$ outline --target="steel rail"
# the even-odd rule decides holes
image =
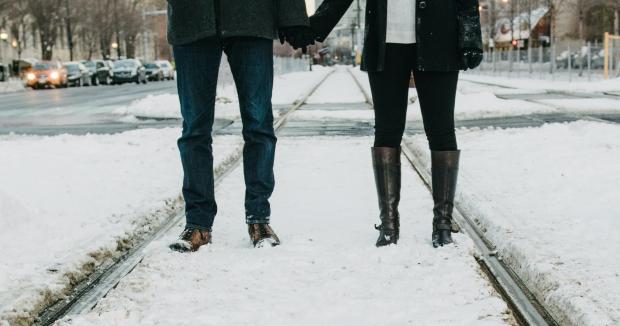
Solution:
[[[145,237],[136,245],[129,250],[116,261],[100,267],[86,279],[75,286],[71,294],[66,298],[52,305],[39,314],[34,325],[51,325],[66,316],[82,314],[92,310],[97,304],[104,297],[127,275],[141,262],[146,255],[148,246],[162,237],[183,221],[184,215],[183,211],[178,211],[169,220],[158,227],[156,231]],[[335,70],[335,68],[322,77],[318,83],[312,87],[308,93],[274,121],[274,128],[277,133],[284,125],[289,116],[303,106],[306,102]],[[228,176],[241,161],[243,145],[241,144],[236,149],[215,171],[215,183],[216,187]]]
[[[477,249],[477,261],[511,308],[520,325],[558,325],[555,321],[509,266],[504,263],[491,241],[487,238],[474,221],[457,201],[454,208],[453,217],[460,228],[473,242]],[[423,168],[423,164],[420,158],[421,153],[414,150],[408,145],[403,145],[402,150],[405,157],[429,191],[432,191],[431,186],[432,182],[430,172]]]
[[[522,325],[533,325],[537,326],[550,325],[554,326],[558,324],[509,266],[504,263],[493,245],[459,203],[455,203],[453,218],[462,232],[471,238],[477,249],[477,261],[495,288],[509,305],[518,322]],[[420,157],[422,153],[417,152],[406,144],[401,148],[405,157],[428,190],[432,192],[432,178],[430,172],[424,169]],[[370,104],[372,104],[372,100],[353,73],[349,70],[356,83]]]

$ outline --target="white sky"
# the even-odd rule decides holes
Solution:
[[[315,1],[313,0],[306,0],[306,2],[308,14],[313,14],[315,10]]]

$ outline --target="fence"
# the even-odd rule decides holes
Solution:
[[[584,81],[599,80],[605,78],[605,65],[609,70],[609,77],[614,78],[620,77],[620,38],[618,39],[610,39],[607,52],[604,47],[588,45],[578,48],[572,48],[568,46],[559,49],[554,46],[520,49],[511,49],[488,51],[484,53],[484,60],[480,67],[472,72],[500,76],[572,81],[577,80]]]

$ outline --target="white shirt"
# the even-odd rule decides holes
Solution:
[[[415,22],[416,12],[416,0],[387,0],[388,4],[387,9],[387,20],[386,43],[392,43],[409,44],[416,43],[416,26]]]

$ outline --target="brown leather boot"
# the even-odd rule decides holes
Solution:
[[[267,244],[269,244],[273,247],[279,245],[280,241],[279,239],[271,227],[267,224],[248,224],[248,231],[249,235],[254,247],[259,248],[263,247]]]
[[[207,230],[203,231],[195,228],[190,227],[186,227],[180,236],[178,240],[171,244],[170,243],[169,249],[180,252],[194,252],[198,250],[201,246],[206,245],[211,243],[212,237],[211,232]]]

